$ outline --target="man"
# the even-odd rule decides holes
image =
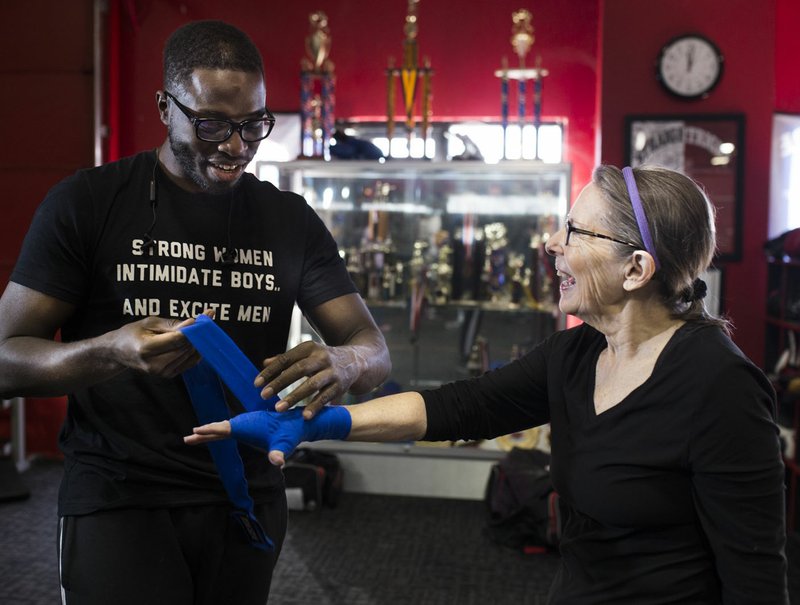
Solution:
[[[52,189],[36,213],[7,288],[0,301],[0,394],[26,396],[69,394],[68,414],[58,441],[66,459],[59,499],[59,564],[65,604],[266,603],[272,571],[286,530],[286,504],[280,470],[272,468],[263,452],[239,446],[257,519],[275,547],[255,549],[230,513],[232,509],[208,450],[186,446],[181,439],[199,422],[180,375],[199,361],[198,353],[179,330],[205,309],[257,365],[265,364],[255,382],[266,399],[303,377],[307,380],[276,406],[280,412],[305,399],[306,418],[349,390],[360,393],[379,385],[391,368],[385,342],[347,274],[329,231],[298,195],[284,193],[244,172],[275,120],[267,109],[261,56],[248,37],[239,30],[217,20],[188,23],[171,35],[164,49],[164,88],[156,93],[158,111],[169,135],[159,148],[69,177]],[[297,303],[328,345],[306,343],[285,352],[293,304]],[[227,402],[233,415],[243,409],[228,393]]]

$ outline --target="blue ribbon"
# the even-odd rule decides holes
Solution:
[[[229,413],[220,379],[225,383],[248,411],[272,411],[279,398],[275,396],[269,400],[262,399],[258,388],[252,384],[258,372],[255,367],[224,331],[207,316],[199,315],[194,324],[180,329],[204,359],[198,364],[182,374],[199,422],[203,424],[229,419]],[[273,550],[274,545],[254,515],[254,503],[249,494],[242,460],[235,441],[230,439],[207,443],[227,495],[235,508],[232,514],[240,525],[252,546],[262,550]]]

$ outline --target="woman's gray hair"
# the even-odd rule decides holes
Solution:
[[[692,179],[677,171],[655,166],[641,166],[632,170],[646,216],[655,251],[661,264],[653,279],[660,285],[662,300],[675,318],[696,322],[716,324],[729,332],[731,326],[726,319],[715,317],[709,314],[703,300],[707,290],[699,275],[711,265],[716,248],[715,211],[705,192]],[[604,226],[618,238],[639,244],[645,250],[628,191],[621,170],[610,165],[600,165],[593,171],[592,181],[609,204],[609,214],[603,218]],[[630,254],[630,248],[619,244],[620,254]]]

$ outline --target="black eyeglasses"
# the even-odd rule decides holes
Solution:
[[[567,219],[566,224],[566,234],[565,245],[569,245],[570,235],[574,233],[580,234],[611,241],[638,249],[641,249],[640,245],[631,242],[625,241],[591,231],[575,227],[570,219]]]
[[[239,122],[218,118],[202,118],[197,116],[194,111],[180,103],[174,95],[165,90],[165,95],[172,100],[175,104],[189,120],[195,128],[197,138],[203,141],[218,143],[226,141],[237,131],[244,142],[256,142],[268,138],[275,124],[275,118],[267,108],[263,108],[266,114],[263,118],[250,119]]]

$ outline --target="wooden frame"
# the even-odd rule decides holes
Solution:
[[[646,164],[656,164],[681,171],[703,186],[715,207],[718,249],[716,260],[723,261],[740,261],[742,250],[743,174],[744,156],[744,130],[745,122],[743,114],[676,114],[672,115],[633,115],[626,117],[625,156],[629,165],[634,167]]]

